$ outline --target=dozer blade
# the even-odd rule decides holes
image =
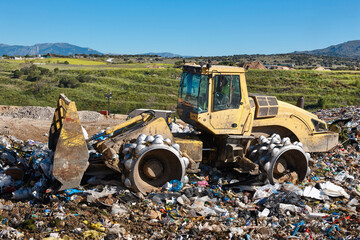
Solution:
[[[89,165],[88,160],[89,157],[87,145],[84,137],[80,121],[76,107],[75,102],[69,100],[64,94],[60,94],[59,98],[50,129],[49,138],[49,148],[54,151],[53,175],[62,185],[61,190],[77,187],[79,186],[84,173]]]

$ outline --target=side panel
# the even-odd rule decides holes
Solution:
[[[175,142],[180,145],[180,150],[184,153],[185,153],[195,162],[201,162],[202,160],[202,154],[203,146],[203,142],[199,140],[191,139],[175,138]]]
[[[211,113],[211,124],[213,128],[218,129],[239,129],[241,125],[240,124],[240,117],[242,114],[243,110],[242,106],[240,109],[231,109],[219,111]]]
[[[293,141],[298,140],[303,143],[305,151],[312,152],[322,152],[327,151],[338,144],[338,134],[328,131],[316,132],[311,120],[312,119],[318,120],[316,116],[304,110],[289,104],[279,101],[279,111],[277,116],[273,117],[254,120],[253,129],[253,134],[256,136],[263,134],[271,135],[273,133],[278,133],[282,137],[290,137]]]

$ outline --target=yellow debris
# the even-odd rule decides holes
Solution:
[[[90,224],[90,228],[96,230],[104,232],[106,230],[104,226],[99,222],[97,223],[92,223]]]
[[[83,237],[86,238],[95,239],[99,239],[99,240],[106,236],[106,234],[101,232],[95,231],[97,230],[87,230],[89,231],[85,231],[83,234]]]

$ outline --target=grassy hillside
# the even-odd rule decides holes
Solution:
[[[117,113],[127,113],[136,108],[145,108],[174,109],[176,104],[178,86],[181,73],[180,69],[169,68],[157,69],[135,68],[131,66],[133,68],[105,69],[98,69],[98,67],[77,68],[68,66],[59,66],[58,70],[52,66],[48,67],[49,72],[45,74],[37,73],[41,76],[38,80],[35,72],[35,80],[31,80],[28,75],[24,74],[19,77],[14,77],[13,70],[22,68],[25,66],[6,63],[0,64],[0,82],[1,88],[0,93],[0,105],[24,105],[55,106],[58,97],[60,93],[64,93],[71,99],[76,102],[78,109],[84,110],[85,109],[98,111],[103,109],[107,109],[107,100],[105,97],[105,92],[112,92],[111,107],[112,112]]]
[[[173,68],[168,65],[161,69],[148,69],[143,65],[130,64],[128,68],[123,68],[103,66],[90,66],[78,67],[70,65],[43,65],[39,68],[34,66],[32,72],[26,74],[29,64],[11,63],[1,62],[0,67],[0,105],[24,105],[55,106],[59,94],[64,93],[71,99],[75,101],[79,110],[93,110],[97,111],[107,109],[107,100],[104,94],[111,91],[114,97],[110,100],[112,113],[127,113],[136,108],[176,109],[177,90],[182,70]],[[360,72],[347,72],[343,71],[329,72],[322,72],[303,70],[291,71],[271,70],[249,70],[247,74],[249,92],[276,95],[278,99],[292,103],[296,103],[298,96],[305,96],[305,106],[312,109],[323,107],[335,107],[356,104],[360,104]],[[14,76],[14,70],[22,69],[25,73]]]
[[[322,71],[298,70],[294,71],[274,70],[251,70],[247,72],[248,88],[250,92],[255,92],[264,94],[275,95],[281,100],[295,104],[297,100],[300,96],[304,96],[305,100],[305,107],[309,109],[313,109],[321,107],[336,107],[349,105],[360,104],[360,71]],[[317,105],[320,98],[324,104],[323,106]]]

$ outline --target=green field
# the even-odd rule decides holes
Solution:
[[[25,74],[19,77],[14,77],[13,71],[31,65],[23,63],[2,61],[0,65],[0,82],[1,88],[0,105],[18,105],[55,106],[59,93],[65,93],[71,100],[75,101],[79,110],[93,110],[97,111],[107,109],[107,100],[105,96],[105,92],[112,92],[111,109],[112,113],[128,113],[136,108],[176,109],[177,91],[181,74],[181,69],[173,68],[171,64],[163,64],[163,68],[146,69],[147,64],[128,64],[95,66],[89,65],[80,65],[49,64],[36,67],[31,76]],[[304,70],[285,71],[281,70],[250,70],[246,73],[249,92],[274,95],[279,99],[294,104],[301,95],[305,97],[305,108],[314,109],[322,107],[336,107],[360,104],[360,71],[339,71],[323,72]]]
[[[98,65],[106,65],[106,62],[95,60],[89,60],[73,58],[43,58],[45,59],[41,59],[17,60],[6,60],[6,61],[14,63],[35,63],[54,64],[63,64],[66,62],[71,65],[83,65],[87,66]]]

